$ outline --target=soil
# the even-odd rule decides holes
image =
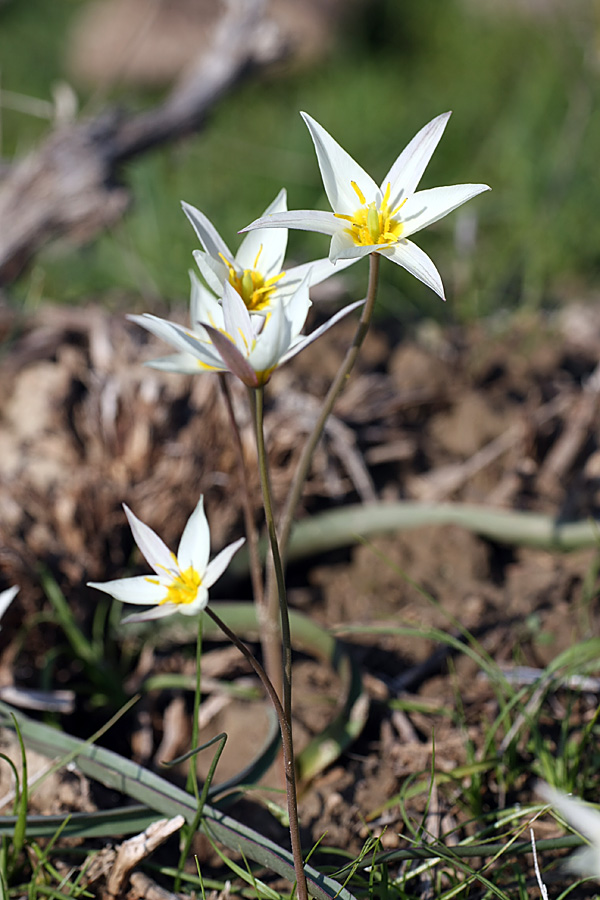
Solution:
[[[87,737],[109,714],[91,707],[85,671],[74,661],[42,587],[41,575],[51,573],[84,632],[90,635],[99,598],[84,583],[122,575],[134,547],[120,505],[125,502],[173,547],[200,493],[204,492],[215,551],[241,533],[239,472],[216,378],[167,375],[141,366],[164,349],[124,317],[89,308],[43,308],[24,321],[7,314],[0,325],[9,341],[0,365],[0,588],[19,583],[21,591],[4,618],[0,638],[0,696],[41,686],[43,673],[52,686],[71,692],[73,711],[60,719],[65,730]],[[499,712],[495,688],[475,660],[433,638],[432,628],[459,639],[466,629],[493,660],[516,678],[523,666],[541,669],[577,641],[598,634],[597,550],[561,555],[489,542],[455,525],[399,533],[295,564],[290,571],[290,603],[302,613],[341,636],[360,665],[371,704],[361,737],[302,790],[301,815],[306,847],[326,834],[325,845],[358,853],[369,835],[378,835],[385,849],[405,846],[407,827],[397,796],[408,779],[428,778],[432,767],[446,773],[483,756],[486,731]],[[400,336],[396,325],[374,327],[313,464],[300,517],[349,503],[398,500],[459,501],[547,513],[564,522],[598,516],[600,497],[599,353],[600,315],[597,308],[575,305],[551,316],[533,315],[443,331],[430,322],[411,335]],[[276,503],[283,501],[304,436],[354,329],[344,322],[277,373],[269,386],[266,425]],[[218,686],[224,677],[240,688],[253,687],[248,669],[236,650],[218,642],[207,645],[204,661],[203,737],[225,730],[230,736],[218,773],[219,781],[243,767],[269,728],[261,702],[233,700]],[[151,765],[186,752],[189,745],[189,696],[176,691],[154,691],[114,736],[115,748]],[[326,725],[340,689],[336,676],[308,657],[297,656],[295,717],[300,745]],[[133,693],[148,673],[194,672],[189,642],[142,645],[123,637],[131,663],[124,693]],[[451,787],[414,794],[406,813],[418,822],[429,801],[427,825],[435,834],[468,828]],[[71,779],[68,790],[58,778],[55,788],[37,801],[41,812],[83,808],[103,798]],[[259,521],[259,486],[254,471],[253,437],[243,391],[231,384],[250,474],[249,488]],[[230,810],[282,842],[286,834],[253,797]],[[568,708],[576,730],[595,710],[595,697],[584,692]],[[496,809],[515,800],[488,781],[480,799],[482,811]],[[249,585],[225,580],[210,595],[246,599]],[[546,698],[548,734],[565,712],[564,697]],[[200,862],[217,864],[211,849],[199,842]],[[531,786],[523,782],[521,800],[531,799]],[[522,740],[522,759],[531,759],[531,748]]]

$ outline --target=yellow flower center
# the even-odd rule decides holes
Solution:
[[[202,582],[201,575],[192,567],[190,567],[177,575],[167,589],[167,596],[158,604],[172,603],[178,605],[190,604],[196,600],[198,589]]]
[[[389,204],[391,185],[388,183],[379,209],[375,201],[367,204],[364,195],[358,185],[353,180],[351,184],[362,205],[356,211],[352,216],[340,214],[335,214],[337,218],[343,219],[350,223],[345,230],[352,238],[356,245],[363,246],[393,244],[398,242],[404,229],[403,223],[395,217],[406,201],[406,197],[395,209],[391,210]]]
[[[277,283],[286,273],[282,272],[265,280],[263,275],[257,269],[259,258],[262,252],[262,244],[257,255],[252,269],[245,269],[241,275],[236,270],[233,264],[221,254],[221,258],[227,267],[229,274],[229,282],[242,298],[249,312],[259,312],[268,307]]]

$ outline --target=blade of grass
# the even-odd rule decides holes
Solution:
[[[193,796],[139,765],[109,750],[64,734],[34,721],[19,713],[15,715],[21,729],[25,744],[46,755],[55,756],[67,755],[74,759],[84,774],[141,802],[162,815],[173,816],[182,814],[188,823],[193,822],[196,812],[196,801]],[[272,870],[293,883],[295,876],[291,854],[255,831],[235,821],[214,807],[206,804],[201,829],[227,847]],[[309,893],[318,900],[354,900],[353,895],[334,880],[307,866],[306,871]],[[0,721],[8,727],[12,726],[11,709],[0,702]]]

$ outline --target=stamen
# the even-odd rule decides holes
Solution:
[[[405,197],[395,209],[390,213],[390,217],[392,217],[404,206],[408,199],[408,197]]]
[[[230,277],[235,274],[235,268],[232,262],[225,257],[222,252],[219,252],[218,255],[222,260],[227,267],[230,273]]]
[[[198,593],[198,589],[201,585],[202,581],[200,574],[195,570],[193,566],[190,567],[176,576],[168,587],[166,597],[158,603],[160,604],[171,603],[178,605],[189,604],[195,601]]]
[[[261,244],[254,262],[253,268],[255,271],[258,267],[258,262],[263,249],[263,245]]]
[[[366,199],[363,193],[355,181],[351,181],[351,184],[361,203],[361,204],[366,205]]]

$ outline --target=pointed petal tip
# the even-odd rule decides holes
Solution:
[[[105,583],[95,582],[86,582],[86,586],[91,588],[100,590],[104,592],[107,592],[105,587]]]

